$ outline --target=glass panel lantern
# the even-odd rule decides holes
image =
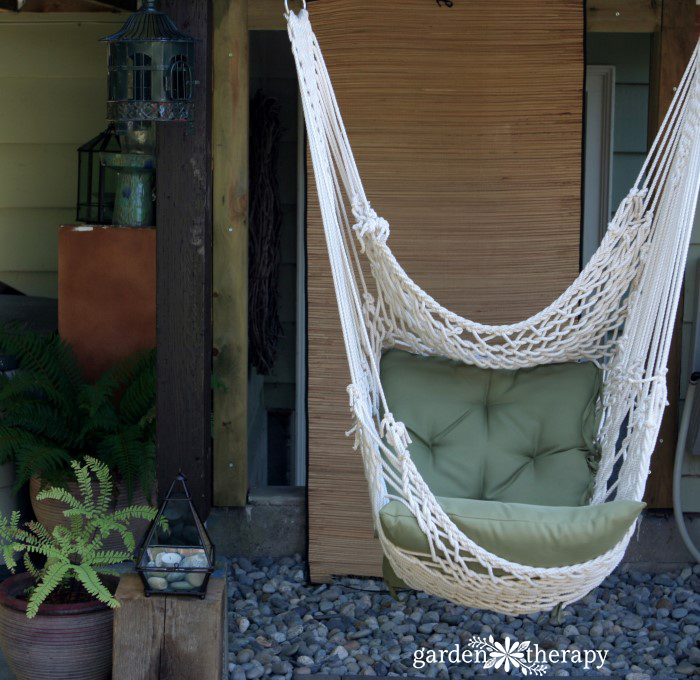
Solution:
[[[101,40],[109,44],[107,119],[116,122],[119,131],[127,121],[192,121],[192,110],[194,55],[195,39],[180,30],[167,15],[157,10],[155,0],[145,0],[141,9],[130,16],[120,31]]]
[[[90,224],[112,224],[115,200],[116,176],[115,170],[104,166],[101,162],[101,153],[119,153],[121,149],[121,144],[112,124],[105,130],[78,148],[78,189],[76,217],[78,221]]]
[[[214,569],[214,547],[193,505],[184,475],[180,474],[172,484],[166,496],[139,552],[136,569],[143,581],[146,596],[157,594],[195,595],[204,599],[209,578]]]

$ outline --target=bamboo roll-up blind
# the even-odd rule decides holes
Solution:
[[[454,0],[451,9],[432,0],[316,0],[308,8],[330,72],[366,192],[374,208],[391,223],[390,246],[405,269],[428,293],[456,312],[484,322],[509,322],[532,315],[559,295],[578,272],[579,257],[584,53],[583,3],[566,0]],[[350,425],[346,387],[349,379],[312,171],[309,167],[308,254],[309,557],[312,580],[325,580],[334,574],[380,575],[380,550],[372,526],[366,484],[359,455],[344,434]]]

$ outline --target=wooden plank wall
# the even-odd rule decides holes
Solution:
[[[0,14],[0,91],[3,95],[0,116],[0,280],[26,293],[53,297],[57,295],[58,231],[59,225],[74,222],[77,186],[77,147],[105,128],[106,48],[98,39],[118,29],[124,19],[118,15],[30,15]]]
[[[313,4],[313,22],[330,71],[368,195],[376,210],[393,224],[390,243],[399,261],[418,284],[455,312],[486,322],[507,322],[526,317],[552,301],[577,274],[579,261],[583,74],[583,5],[565,0],[552,0],[455,3],[452,9],[422,0],[396,0],[370,5],[350,0],[319,0]],[[379,575],[379,549],[373,534],[365,481],[359,457],[343,434],[350,424],[345,389],[348,377],[324,238],[314,191],[310,180],[308,232],[309,451],[309,556],[312,580],[327,580],[332,573]]]

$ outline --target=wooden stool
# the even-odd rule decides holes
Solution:
[[[121,606],[114,610],[113,643],[113,678],[121,680],[220,680],[228,677],[227,652],[226,578],[213,576],[209,581],[206,598],[166,595],[145,596],[142,582],[137,574],[124,574],[121,579],[115,596]]]

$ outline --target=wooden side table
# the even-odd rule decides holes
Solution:
[[[113,663],[113,678],[124,680],[221,680],[228,677],[227,652],[227,615],[226,578],[213,576],[209,581],[206,598],[165,595],[145,596],[140,578],[135,574],[124,574],[121,579],[115,596],[121,606],[114,610]]]

